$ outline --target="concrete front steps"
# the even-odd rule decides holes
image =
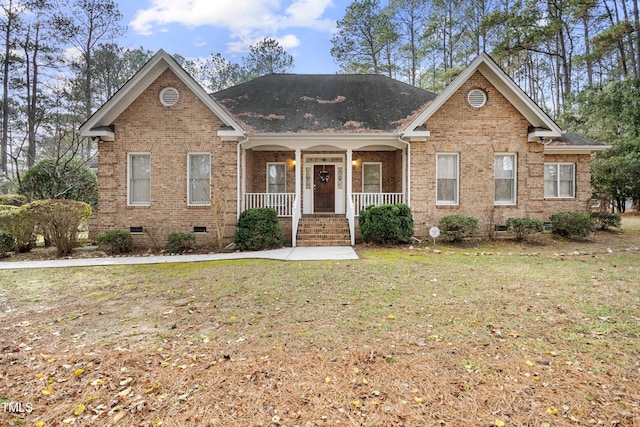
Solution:
[[[351,246],[348,220],[345,215],[327,214],[312,214],[310,215],[303,215],[300,220],[298,225],[297,240],[297,246],[307,247],[316,246]]]

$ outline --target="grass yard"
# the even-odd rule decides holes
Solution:
[[[0,401],[0,425],[189,426],[640,426],[640,217],[626,217],[622,232],[600,233],[588,241],[558,241],[550,238],[524,245],[511,242],[484,242],[458,246],[383,248],[357,247],[362,260],[333,262],[287,262],[252,260],[162,265],[3,271],[0,280]]]

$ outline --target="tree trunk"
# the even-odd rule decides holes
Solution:
[[[3,85],[2,112],[2,131],[0,169],[0,175],[4,175],[8,173],[8,149],[9,143],[8,139],[9,117],[9,82],[10,72],[11,50],[11,36],[13,21],[12,0],[9,0],[7,6],[7,19],[5,33],[4,37],[5,41],[5,48],[3,66],[3,77],[2,75]]]
[[[38,62],[40,27],[40,23],[36,21],[33,49],[33,53],[31,61],[32,74],[31,81],[31,86],[27,88],[28,94],[28,107],[27,119],[28,121],[28,142],[27,165],[29,168],[35,164],[36,154],[36,128],[38,120],[37,101],[37,94],[39,71],[38,66]]]

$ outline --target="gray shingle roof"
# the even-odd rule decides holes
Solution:
[[[559,137],[553,139],[548,145],[555,146],[601,146],[606,145],[598,141],[570,132],[567,132]]]
[[[347,133],[396,132],[403,129],[410,119],[437,96],[433,93],[381,75],[346,75],[342,74],[324,75],[273,74],[257,78],[213,94],[213,98],[226,108],[236,119],[244,123],[250,132],[261,133],[328,133],[343,132]]]

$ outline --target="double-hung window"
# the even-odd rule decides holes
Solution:
[[[382,175],[381,171],[382,165],[381,163],[362,163],[362,172],[363,176],[362,180],[363,184],[363,193],[380,193],[382,190]]]
[[[436,154],[436,203],[437,205],[457,205],[459,202],[459,157],[458,153],[448,154]]]
[[[494,154],[494,205],[512,205],[516,204],[516,179],[517,175],[516,166],[516,154]]]
[[[274,193],[286,193],[286,167],[285,163],[267,163],[267,193],[273,194]]]
[[[544,163],[544,194],[545,198],[571,198],[575,197],[575,165],[572,163]]]
[[[151,204],[150,191],[151,193],[151,155],[148,153],[130,153],[128,156],[128,205],[135,206],[147,206]]]
[[[211,204],[211,188],[210,184],[211,162],[211,157],[209,153],[189,153],[188,158],[188,205],[202,205],[206,206]]]

